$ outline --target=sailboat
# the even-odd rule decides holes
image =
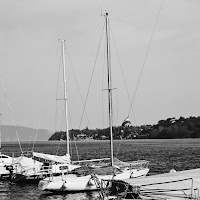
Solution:
[[[67,147],[67,151],[66,155],[61,156],[55,155],[46,154],[42,153],[34,152],[33,151],[31,159],[25,156],[22,156],[15,160],[11,165],[15,166],[13,171],[12,169],[12,174],[11,181],[17,183],[17,182],[21,182],[25,183],[26,182],[37,183],[42,179],[47,176],[54,174],[61,174],[68,173],[68,172],[80,167],[80,165],[76,164],[72,164],[70,157],[69,148],[69,137],[68,122],[68,118],[67,111],[68,113],[67,100],[67,85],[65,69],[65,52],[64,45],[65,41],[63,40],[61,41],[62,45],[62,49],[63,67],[63,73],[64,91],[65,111],[66,129]]]
[[[200,185],[200,168],[195,169],[187,170],[177,172],[174,170],[170,170],[170,172],[161,174],[153,175],[141,178],[141,179],[117,181],[113,180],[109,181],[109,191],[102,191],[101,196],[112,197],[112,199],[119,199],[123,200],[128,199],[141,199],[150,200],[154,199],[159,200],[157,199],[164,200],[177,200],[196,199],[196,200],[200,199],[200,193],[199,195]],[[108,184],[108,181],[105,182]],[[106,183],[101,183],[104,184]]]
[[[70,192],[89,191],[101,189],[101,179],[113,180],[113,179],[117,180],[121,180],[140,177],[146,176],[149,171],[148,165],[148,161],[123,162],[118,160],[114,159],[113,150],[113,144],[112,121],[112,95],[111,72],[110,52],[109,29],[109,20],[107,12],[105,16],[106,24],[106,38],[107,44],[106,48],[107,54],[107,60],[108,82],[108,104],[109,116],[110,138],[110,143],[111,151],[110,162],[111,160],[110,166],[102,167],[98,167],[91,168],[85,171],[80,169],[75,170],[74,173],[69,174],[65,175],[56,176],[52,176],[44,179],[39,182],[39,189],[43,191],[60,192]]]
[[[14,166],[11,172],[12,173],[11,180],[12,182],[17,183],[37,183],[44,178],[50,176],[55,175],[57,176],[61,174],[65,174],[70,172],[75,169],[79,168],[84,165],[91,166],[99,166],[104,165],[104,163],[109,161],[110,159],[108,158],[96,159],[76,161],[71,161],[70,155],[69,140],[68,115],[67,92],[67,82],[66,77],[65,54],[65,40],[61,40],[63,65],[63,73],[64,91],[65,111],[66,129],[67,147],[67,151],[66,155],[61,156],[35,152],[32,153],[32,157],[31,158],[25,157],[27,156],[22,156],[16,159],[12,164]]]

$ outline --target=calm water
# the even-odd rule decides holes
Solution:
[[[176,139],[174,140],[137,140],[115,141],[114,144],[115,150],[114,148],[115,154],[120,160],[127,161],[142,159],[149,160],[150,162],[150,174],[162,173],[167,172],[174,167],[177,170],[191,169],[200,167],[200,139]],[[97,198],[98,194],[96,193],[88,193],[66,194],[59,194],[55,195],[48,193],[39,191],[36,185],[18,185],[12,184],[12,185],[7,182],[0,182],[0,200],[6,200],[10,199],[15,200],[33,200],[37,199],[42,200],[66,200],[66,199],[70,200],[74,199],[81,200],[87,200],[85,199],[93,200]],[[109,147],[109,141],[79,141],[79,142],[71,144],[71,152],[73,160],[82,159],[100,158],[105,157],[109,157],[110,148]],[[63,155],[66,151],[65,143],[53,142],[37,142],[34,146],[34,150],[40,152],[56,154],[58,152],[59,155]],[[16,143],[4,143],[2,146],[2,153],[8,152],[10,153],[15,152],[15,154],[20,153],[19,145]],[[23,151],[32,150],[34,144],[26,142],[28,143],[22,143],[22,147]],[[78,150],[78,155],[76,152],[76,145]]]

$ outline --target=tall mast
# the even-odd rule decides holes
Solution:
[[[66,74],[66,70],[65,55],[65,40],[61,40],[62,46],[62,51],[63,67],[63,75],[64,89],[64,93],[65,109],[65,114],[66,126],[66,130],[67,146],[67,153],[69,156],[69,135],[68,120],[68,113],[67,98],[67,87]]]
[[[107,12],[105,16],[106,22],[106,40],[107,44],[106,48],[107,58],[107,63],[108,79],[108,100],[109,114],[109,118],[110,134],[110,139],[111,155],[111,166],[115,165],[113,163],[114,158],[113,157],[113,137],[112,128],[113,124],[112,115],[112,92],[111,75],[111,67],[110,50],[110,43],[109,26],[109,21],[108,14]]]

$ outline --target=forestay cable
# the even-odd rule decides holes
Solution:
[[[69,53],[69,52],[66,45],[65,43],[65,45],[66,47],[65,47],[69,60],[70,65],[72,69],[73,75],[75,79],[76,84],[78,89],[79,94],[81,98],[82,105],[84,106],[84,102],[80,91],[79,85],[77,80],[76,75],[74,71],[74,70],[71,59]],[[86,117],[89,125],[90,127],[90,124],[88,116],[86,110],[85,113],[86,111]]]
[[[104,51],[103,58],[103,69],[102,84],[102,118],[103,116],[102,120],[103,124],[102,123],[103,126],[101,127],[105,128],[104,123],[105,119],[104,118],[104,112],[105,114],[104,107],[104,95],[103,95],[105,90],[104,87],[104,79],[105,81],[104,76],[105,70],[104,72],[106,65],[106,36],[105,38],[105,44],[104,49],[103,53]],[[107,123],[107,127],[108,125],[108,117],[106,121]],[[105,115],[108,116],[108,115],[109,114]]]
[[[105,26],[105,21],[104,23],[100,39],[97,52],[95,59],[94,66],[93,67],[92,74],[90,80],[88,89],[85,102],[82,114],[81,119],[79,126],[79,130],[80,129],[82,121],[86,106],[87,101],[89,94],[90,89],[93,77],[94,71],[96,67],[96,64],[99,51],[100,47],[103,34]]]
[[[121,71],[125,86],[126,90],[130,105],[131,105],[131,100],[128,89],[126,82],[126,81],[122,67],[119,55],[116,44],[114,37],[113,30],[112,32],[112,27],[110,27],[111,33],[112,35],[115,48],[119,63]],[[131,108],[133,115],[134,120],[136,125],[137,125],[136,119],[133,109],[132,111],[132,106]]]
[[[153,38],[155,31],[158,21],[161,11],[161,10],[163,3],[164,0],[162,0],[159,10],[156,20],[156,21],[154,25],[154,26],[150,40],[147,50],[144,61],[142,67],[139,77],[136,87],[133,98],[131,104],[130,111],[129,109],[128,116],[129,116],[131,110],[133,105],[133,103],[135,99],[138,88],[141,78],[146,62],[149,52],[150,48]]]
[[[56,103],[55,118],[55,133],[57,129],[57,108],[58,110],[57,105],[58,89],[59,81],[60,78],[61,64],[62,57],[60,53],[59,63],[59,67],[57,80],[56,93]],[[58,53],[58,49],[57,47],[57,51]]]
[[[40,115],[37,126],[36,128],[36,124],[35,122],[35,127],[36,131],[34,139],[32,149],[32,153],[34,150],[34,149],[37,137],[39,130],[40,125],[42,120],[43,113],[41,111]],[[41,102],[41,106],[44,107],[44,103],[46,102],[46,97],[44,94],[42,101]]]

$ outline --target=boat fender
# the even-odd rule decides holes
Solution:
[[[93,186],[94,185],[94,181],[96,177],[96,175],[95,174],[91,174],[91,176],[87,184],[89,186]]]
[[[7,167],[6,165],[6,170],[11,171],[13,171],[13,166],[12,165],[8,165]]]
[[[130,176],[130,178],[134,178],[133,177],[132,174],[133,176],[133,171],[131,171]]]
[[[170,170],[170,173],[173,173],[177,171],[173,168],[173,169]]]
[[[65,191],[66,188],[65,185],[66,182],[63,182],[62,187],[61,185],[60,191]]]
[[[91,179],[93,178],[90,178],[87,184],[87,186],[93,186],[94,184],[93,180]]]

